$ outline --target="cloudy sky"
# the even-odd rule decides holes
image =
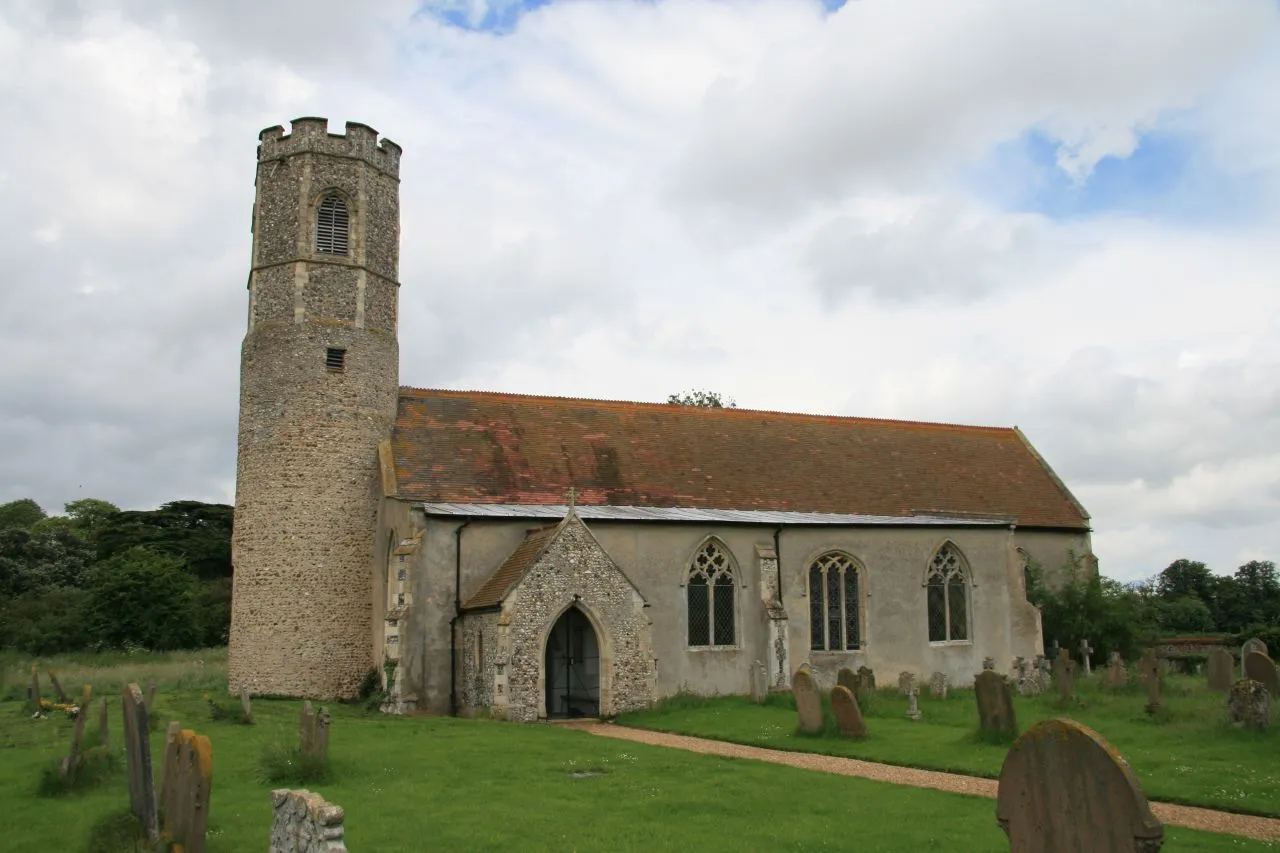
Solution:
[[[174,499],[233,500],[239,344],[244,332],[255,148],[259,129],[307,114],[368,123],[404,147],[401,320],[402,382],[411,385],[660,401],[676,390],[714,388],[750,408],[1021,426],[1092,513],[1103,572],[1124,579],[1148,576],[1182,555],[1227,573],[1247,559],[1280,557],[1280,11],[1275,0],[1020,0],[427,0],[208,0],[0,0],[0,502],[31,495],[49,509],[88,495],[143,509]]]

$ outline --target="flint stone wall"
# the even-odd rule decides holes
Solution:
[[[468,613],[461,621],[459,681],[461,710],[464,715],[471,716],[488,710],[494,705],[495,659],[499,650],[498,613]]]
[[[577,517],[571,516],[504,602],[502,615],[508,634],[496,664],[507,666],[507,720],[535,721],[544,710],[544,676],[542,672],[546,639],[556,620],[575,602],[596,627],[600,659],[600,715],[604,717],[647,707],[654,700],[655,672],[650,643],[650,625],[641,595]]]
[[[270,842],[269,853],[345,853],[348,849],[343,841],[345,813],[341,807],[328,803],[319,795],[306,790],[277,789],[271,792],[274,814]]]

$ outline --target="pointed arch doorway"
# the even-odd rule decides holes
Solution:
[[[600,655],[599,644],[594,627],[586,615],[577,606],[570,606],[558,619],[548,636],[544,655],[545,691],[545,707],[548,718],[575,718],[599,716],[600,700]]]

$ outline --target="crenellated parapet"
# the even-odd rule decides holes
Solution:
[[[283,158],[305,152],[321,153],[326,155],[359,159],[390,176],[398,178],[402,150],[399,145],[384,137],[380,142],[376,130],[362,123],[346,122],[344,135],[328,133],[328,119],[316,117],[302,117],[291,121],[291,132],[286,134],[283,127],[278,125],[264,129],[259,136],[258,159],[260,163]]]

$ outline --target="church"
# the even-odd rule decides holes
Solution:
[[[839,668],[871,667],[885,683],[902,672],[945,673],[955,685],[969,684],[989,657],[1003,670],[1014,657],[1042,653],[1040,613],[1027,599],[1028,566],[1042,566],[1051,582],[1063,566],[1092,564],[1089,515],[1018,428],[971,426],[401,386],[398,348],[400,147],[361,123],[330,134],[325,118],[301,118],[259,134],[247,325],[242,351],[228,688],[259,694],[348,699],[378,679],[390,711],[490,716],[524,722],[559,717],[609,717],[678,693],[746,694],[754,683],[787,690],[792,672],[805,661],[828,686]]]

